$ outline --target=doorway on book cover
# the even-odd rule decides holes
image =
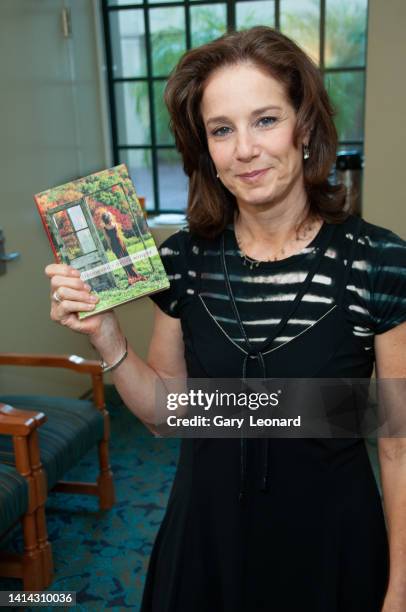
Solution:
[[[65,262],[82,272],[90,267],[108,265],[109,261],[97,230],[93,222],[90,210],[85,200],[76,201],[53,208],[48,212],[49,220],[49,226],[54,229],[54,238],[63,257]],[[95,291],[109,290],[117,286],[113,273],[108,271],[87,281]]]

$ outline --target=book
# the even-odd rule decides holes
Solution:
[[[169,282],[153,238],[150,232],[133,184],[125,164],[116,166],[38,193],[34,197],[57,262],[68,264],[81,272],[81,279],[91,286],[92,292],[96,293],[100,299],[93,311],[77,313],[80,319],[105,311],[134,299],[169,288]]]

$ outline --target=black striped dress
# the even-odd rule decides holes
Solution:
[[[388,578],[388,544],[381,501],[363,439],[330,439],[305,437],[294,439],[183,439],[178,466],[167,509],[152,551],[141,611],[151,612],[380,612]],[[160,252],[171,281],[171,289],[151,297],[164,312],[181,320],[188,373],[191,378],[241,378],[247,354],[247,335],[252,354],[261,355],[268,376],[283,378],[370,378],[374,363],[374,337],[406,321],[406,243],[393,233],[352,217],[334,228],[325,223],[313,241],[298,254],[281,261],[264,263],[251,269],[244,264],[231,226],[224,231],[224,258],[220,240],[200,241],[184,229],[165,241]],[[241,325],[237,321],[224,274],[224,260]],[[294,313],[280,330],[280,321],[286,318],[300,293]],[[261,377],[261,373],[254,368],[247,377]]]

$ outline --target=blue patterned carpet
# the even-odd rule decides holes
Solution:
[[[111,387],[107,387],[107,402],[111,417],[111,462],[116,488],[116,504],[110,512],[98,512],[97,498],[79,495],[70,495],[51,493],[47,503],[47,519],[49,539],[52,543],[55,569],[55,579],[49,590],[77,591],[77,606],[71,609],[87,611],[114,610],[139,610],[148,561],[153,541],[163,516],[175,470],[179,446],[178,439],[156,439],[145,428],[123,405]],[[93,452],[88,454],[76,468],[69,473],[69,480],[94,480],[97,474],[97,455]],[[0,590],[22,589],[21,581],[0,579]],[[13,546],[21,547],[21,537],[19,529],[12,541]],[[56,609],[44,607],[32,607],[32,611]]]

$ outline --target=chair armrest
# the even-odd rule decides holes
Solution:
[[[47,418],[44,413],[32,411],[16,409],[6,404],[0,403],[0,434],[3,434],[17,436],[27,436],[38,427],[47,420]]]
[[[76,355],[33,354],[17,353],[2,353],[0,355],[0,365],[24,366],[64,368],[76,371],[80,373],[97,374],[102,374],[102,369],[99,361],[86,359]]]
[[[28,486],[28,512],[32,514],[40,505],[44,505],[47,497],[47,492],[46,477],[42,468],[37,428],[44,423],[47,419],[44,413],[33,411],[16,409],[4,403],[0,403],[0,434],[4,434],[12,436],[15,464],[9,464],[14,466],[20,475],[26,478]]]
[[[105,410],[104,390],[103,381],[103,371],[99,361],[86,359],[76,355],[29,354],[21,353],[8,353],[0,352],[0,365],[21,366],[48,367],[62,368],[72,370],[82,374],[88,374],[92,377],[93,399],[95,406],[101,411]]]

